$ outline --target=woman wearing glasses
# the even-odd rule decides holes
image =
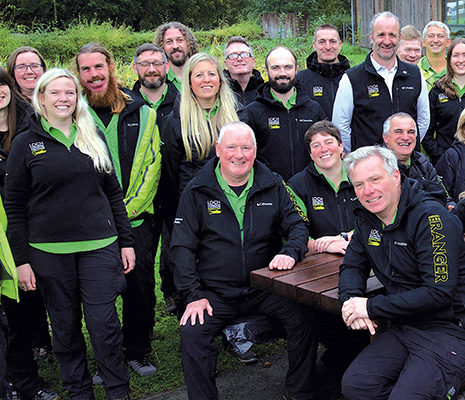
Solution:
[[[14,80],[16,85],[16,89],[31,103],[34,89],[37,81],[46,70],[46,65],[43,58],[37,49],[27,46],[22,46],[13,51],[7,59],[7,71]]]

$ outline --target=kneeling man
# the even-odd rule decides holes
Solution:
[[[392,326],[361,352],[345,373],[342,382],[342,391],[346,399],[452,399],[465,379],[465,309],[465,248],[460,221],[422,190],[419,182],[401,177],[395,154],[388,149],[376,147],[363,147],[349,154],[343,161],[362,207],[355,210],[356,217],[355,230],[340,269],[339,293],[344,321],[351,329],[367,329],[374,335],[376,328],[375,319],[388,318]],[[372,268],[386,292],[367,299],[365,295],[366,282]]]
[[[304,221],[297,211],[281,178],[256,160],[256,142],[252,128],[241,122],[232,122],[222,127],[216,146],[217,158],[211,160],[187,186],[182,195],[174,225],[171,245],[174,268],[175,286],[186,302],[186,308],[181,320],[181,352],[184,375],[190,400],[210,400],[219,399],[215,381],[215,369],[218,350],[214,340],[224,327],[241,314],[262,313],[280,322],[287,332],[289,367],[285,384],[285,399],[311,400],[314,394],[311,379],[313,375],[316,350],[312,314],[304,314],[297,305],[290,300],[250,287],[249,275],[252,270],[267,266],[271,269],[290,269],[302,259],[307,249],[308,232]]]

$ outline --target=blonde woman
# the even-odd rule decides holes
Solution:
[[[110,155],[102,135],[98,131],[80,92],[77,79],[67,70],[53,69],[40,76],[32,99],[36,115],[31,122],[29,130],[17,136],[12,144],[8,160],[5,187],[5,204],[8,220],[8,235],[17,268],[20,290],[32,291],[39,287],[51,320],[54,340],[53,349],[60,364],[63,385],[72,398],[93,398],[92,382],[87,368],[86,349],[81,327],[81,310],[82,306],[100,375],[103,380],[108,398],[117,399],[128,397],[128,374],[124,365],[121,330],[115,307],[115,299],[125,286],[124,272],[129,272],[134,266],[133,238],[123,202],[121,189],[113,170]]]

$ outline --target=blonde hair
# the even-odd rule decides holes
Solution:
[[[180,110],[181,132],[187,161],[192,161],[192,149],[195,148],[198,154],[200,159],[206,158],[217,140],[218,132],[222,126],[230,122],[239,120],[236,111],[236,101],[233,93],[225,79],[223,72],[217,59],[212,55],[205,53],[197,53],[189,59],[184,69],[182,79],[180,102]],[[190,83],[190,79],[192,71],[198,63],[203,61],[207,61],[213,63],[216,67],[220,80],[220,87],[217,96],[219,103],[219,108],[214,120],[214,126],[212,126],[212,121],[207,121],[203,110],[191,89]]]
[[[79,89],[79,83],[76,77],[69,71],[65,69],[53,68],[42,75],[39,79],[34,90],[32,102],[36,114],[47,119],[46,111],[39,99],[39,95],[43,94],[48,84],[56,79],[63,77],[70,79],[73,82],[76,89],[76,107],[73,115],[73,119],[76,124],[77,130],[77,136],[73,144],[82,152],[87,155],[92,159],[95,169],[100,172],[110,173],[113,168],[111,159],[107,147],[104,142],[97,133],[97,127],[89,111],[89,108]]]
[[[465,143],[465,110],[461,112],[457,125],[457,129],[455,134],[455,138],[459,141],[463,143]]]

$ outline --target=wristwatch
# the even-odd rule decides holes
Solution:
[[[345,241],[346,241],[350,240],[348,238],[348,233],[344,232],[341,232],[340,235]]]

